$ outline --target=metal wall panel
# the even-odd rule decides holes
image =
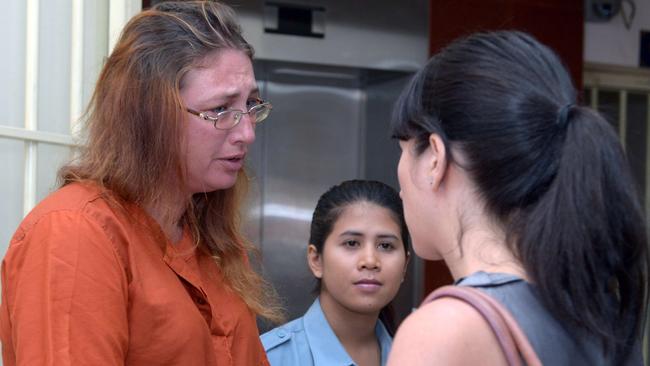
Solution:
[[[360,1],[338,0],[285,0],[278,2],[259,0],[226,0],[237,12],[245,39],[253,45],[256,51],[256,57],[272,60],[346,66],[387,70],[397,70],[412,71],[424,65],[428,57],[428,16],[429,0],[386,0]],[[314,20],[314,25],[319,27],[324,34],[324,38],[316,38],[270,33],[264,29],[271,23],[277,23],[277,17],[271,16],[272,12],[265,11],[267,3],[295,4],[299,6],[321,8],[322,17],[313,14],[314,19],[322,18],[322,23]]]
[[[266,96],[274,105],[273,113],[266,125],[261,146],[263,152],[261,168],[263,177],[261,191],[262,210],[261,245],[264,266],[267,274],[286,303],[291,318],[301,315],[315,298],[310,292],[316,282],[306,264],[306,254],[311,216],[318,198],[327,188],[343,180],[358,177],[360,169],[359,162],[360,121],[362,92],[355,88],[322,85],[308,74],[288,79],[275,68],[267,70]]]

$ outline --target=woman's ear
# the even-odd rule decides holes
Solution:
[[[411,254],[408,250],[406,253],[406,257],[405,264],[403,270],[403,275],[402,282],[404,281],[406,274],[411,257]]]
[[[321,279],[322,277],[322,265],[321,254],[317,250],[316,245],[310,244],[307,251],[307,259],[308,265],[311,271],[315,277]]]
[[[433,190],[437,190],[444,180],[448,162],[446,154],[446,147],[440,135],[436,134],[430,134],[429,139],[430,159],[428,163],[428,180],[430,185]]]

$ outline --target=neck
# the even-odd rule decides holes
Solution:
[[[183,229],[181,219],[187,206],[186,202],[180,200],[167,204],[159,203],[144,204],[145,211],[155,220],[172,243],[176,243],[181,240]]]
[[[506,242],[505,233],[500,228],[488,222],[474,222],[460,229],[461,234],[460,239],[451,251],[442,256],[449,268],[452,275],[455,281],[479,271],[505,273],[513,274],[527,280],[527,276],[523,267],[508,246]]]
[[[452,163],[448,170],[446,186],[441,187],[442,204],[451,213],[443,224],[447,229],[439,240],[449,244],[442,248],[441,255],[455,280],[465,277],[478,271],[508,273],[527,279],[526,274],[523,267],[507,244],[505,231],[503,225],[491,216],[486,210],[481,198],[477,196],[475,187],[465,171]]]
[[[320,298],[321,307],[328,322],[339,340],[349,354],[353,354],[352,350],[370,345],[377,345],[377,340],[375,330],[377,320],[380,312],[365,313],[361,313],[350,310],[346,308],[336,300],[326,291],[321,291]]]

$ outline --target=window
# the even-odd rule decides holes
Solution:
[[[89,99],[104,59],[126,21],[141,8],[141,0],[49,0],[8,1],[0,15],[0,31],[11,36],[4,40],[5,57],[0,57],[0,119],[0,154],[3,163],[0,184],[0,221],[0,252],[3,256],[12,235],[25,214],[38,202],[56,187],[56,172],[63,163],[70,158],[74,147],[78,120]]]
[[[648,198],[650,194],[650,170],[648,166],[650,159],[648,144],[650,137],[650,130],[648,126],[650,122],[650,71],[636,68],[618,67],[593,64],[586,64],[584,70],[584,102],[603,114],[616,130],[625,149],[629,163],[639,191],[640,196],[646,211],[646,217],[650,212],[650,206]]]

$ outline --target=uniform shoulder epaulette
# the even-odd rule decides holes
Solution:
[[[265,351],[268,351],[290,340],[293,333],[287,329],[283,327],[279,327],[275,329],[266,333],[261,336],[261,341],[264,347]]]

